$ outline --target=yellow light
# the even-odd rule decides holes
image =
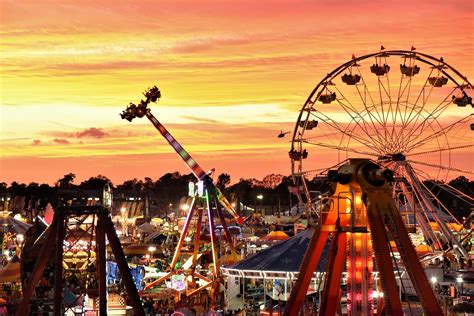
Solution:
[[[355,197],[355,205],[358,209],[359,208],[362,206],[362,200],[360,195],[358,193]]]

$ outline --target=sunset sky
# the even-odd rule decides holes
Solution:
[[[443,58],[474,81],[474,2],[470,0],[383,1],[377,0],[270,0],[224,0],[114,1],[86,0],[76,1],[0,0],[0,70],[0,181],[43,182],[53,183],[68,172],[77,174],[77,182],[99,174],[107,175],[116,185],[126,179],[149,177],[156,179],[170,171],[189,172],[148,120],[123,121],[119,115],[129,102],[138,102],[144,89],[156,84],[162,92],[162,100],[152,107],[152,112],[205,169],[216,168],[216,173],[227,172],[235,182],[241,177],[261,178],[270,173],[290,174],[288,153],[290,137],[277,138],[278,132],[293,130],[300,109],[311,91],[324,75],[350,58],[377,51],[382,43],[388,49],[409,49],[413,45],[421,52]]]

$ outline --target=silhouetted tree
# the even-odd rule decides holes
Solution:
[[[73,182],[76,177],[77,176],[73,173],[69,173],[65,175],[60,179],[56,182],[56,186],[60,188],[65,189],[71,188]]]
[[[221,191],[225,190],[226,187],[230,184],[231,180],[231,178],[229,174],[225,173],[221,173],[218,177],[218,179],[216,185]]]
[[[269,189],[273,189],[281,183],[284,177],[283,175],[279,174],[271,174],[266,176],[265,176],[262,181],[263,188],[264,187]]]
[[[101,175],[97,175],[96,177],[91,177],[87,180],[83,181],[78,187],[84,190],[102,190],[106,184],[112,184],[110,180],[110,179],[105,176]]]

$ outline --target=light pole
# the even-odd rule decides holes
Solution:
[[[262,208],[262,204],[263,196],[264,195],[260,194],[256,196],[259,201],[260,199],[260,212]]]
[[[153,254],[155,250],[156,252],[157,248],[154,246],[150,246],[149,248],[148,246],[148,251],[151,253],[150,258],[150,263],[151,263],[153,259]]]
[[[432,276],[431,279],[431,281],[435,295],[436,297],[438,294],[438,292],[436,288],[436,284],[438,281],[437,277],[436,276]]]
[[[456,279],[457,283],[460,283],[461,287],[460,294],[459,292],[459,297],[461,297],[463,292],[463,281],[462,277],[457,277]]]

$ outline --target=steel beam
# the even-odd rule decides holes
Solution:
[[[320,311],[324,311],[324,315],[330,316],[331,315],[335,315],[337,311],[337,307],[340,306],[341,292],[340,286],[342,273],[345,267],[346,249],[347,238],[346,233],[338,232],[337,231],[333,233],[329,255],[326,264],[326,277],[321,299]]]
[[[305,299],[308,288],[317,266],[328,237],[328,231],[322,231],[321,229],[317,228],[314,232],[302,261],[297,279],[293,286],[291,293],[286,305],[284,313],[285,316],[291,316],[298,315],[303,302]]]
[[[117,263],[120,272],[125,285],[128,296],[131,301],[134,315],[139,316],[146,316],[142,305],[135,285],[127,262],[125,258],[123,250],[113,224],[107,212],[99,215],[102,218],[103,228],[107,236]]]
[[[97,274],[99,282],[99,316],[107,316],[107,294],[106,271],[106,252],[105,233],[103,225],[103,217],[99,217],[96,229],[97,258]]]
[[[56,215],[57,219],[56,225],[57,225],[56,255],[55,268],[55,279],[54,302],[54,316],[61,316],[63,313],[62,309],[63,297],[63,242],[64,242],[67,219],[65,215],[65,211],[63,208],[59,208]]]
[[[21,316],[28,315],[30,301],[36,286],[42,275],[52,252],[54,248],[50,245],[54,245],[57,235],[57,216],[55,216],[51,225],[47,229],[45,238],[44,243],[41,250],[40,255],[36,263],[32,274],[30,277],[28,285],[23,292],[23,298],[16,313],[16,316]]]

